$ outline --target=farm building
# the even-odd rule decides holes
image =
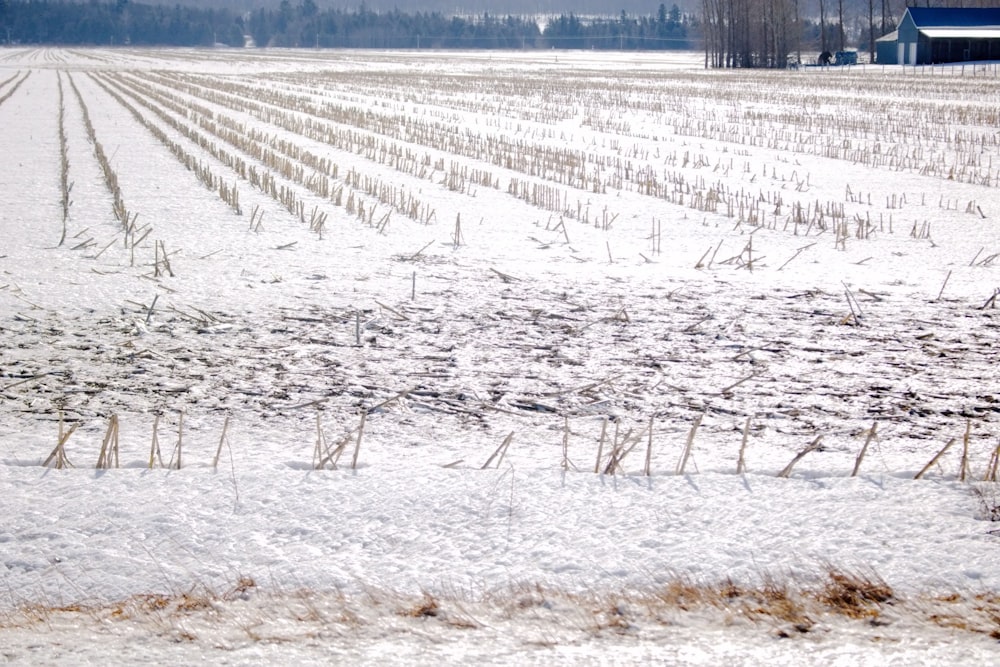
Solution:
[[[948,8],[908,7],[904,13],[897,30],[876,41],[877,62],[884,64],[901,64],[910,65],[990,60],[1000,60],[1000,8]]]
[[[898,64],[897,51],[898,31],[893,31],[875,40],[876,52],[876,62],[880,64]]]

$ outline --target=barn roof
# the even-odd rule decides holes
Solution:
[[[917,28],[923,31],[929,28],[1000,28],[1000,8],[950,8],[908,7],[907,11]]]
[[[920,33],[932,39],[1000,39],[1000,27],[990,27],[986,28],[920,28]]]

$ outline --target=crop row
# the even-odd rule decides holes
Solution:
[[[607,229],[615,197],[625,193],[725,217],[738,223],[808,235],[834,230],[838,247],[848,238],[867,239],[894,222],[871,210],[884,204],[849,188],[843,201],[813,196],[807,169],[772,165],[750,156],[756,148],[850,160],[878,170],[912,171],[939,178],[991,185],[999,178],[991,160],[996,136],[977,126],[928,131],[921,140],[911,140],[912,130],[901,129],[896,141],[882,141],[895,125],[943,109],[938,117],[976,123],[989,121],[991,110],[977,102],[961,113],[948,110],[946,105],[902,97],[901,78],[876,79],[870,103],[848,85],[843,96],[856,105],[896,103],[901,109],[889,123],[838,114],[846,102],[832,102],[833,86],[825,79],[788,76],[774,82],[774,108],[752,103],[755,87],[708,86],[703,75],[682,74],[644,79],[570,76],[563,78],[482,74],[465,78],[430,73],[426,85],[392,90],[402,73],[351,73],[329,80],[315,74],[265,74],[244,79],[182,73],[135,72],[99,75],[102,85],[204,183],[240,212],[237,186],[213,174],[207,163],[156,126],[164,123],[321,234],[327,213],[307,202],[310,194],[384,230],[387,214],[375,215],[377,205],[425,224],[437,219],[437,212],[419,196],[419,181],[429,181],[453,193],[474,197],[479,187],[508,195],[543,211]],[[355,160],[347,170],[338,165],[337,152],[351,153],[380,168],[369,173]],[[723,142],[724,157],[682,137]],[[938,80],[932,86],[954,91],[964,83]],[[650,137],[655,132],[659,138],[628,146],[631,137]],[[530,121],[520,120],[529,106],[537,112]],[[586,78],[587,88],[573,92],[573,84]],[[884,207],[892,212],[898,206],[887,198]],[[807,92],[792,109],[792,97]],[[383,167],[407,178],[392,177]]]
[[[507,193],[543,210],[590,222],[585,203],[557,187],[536,181],[531,176],[597,194],[607,194],[608,186],[727,216],[749,224],[763,224],[764,216],[759,212],[760,201],[782,203],[779,191],[762,198],[756,193],[737,193],[725,186],[706,186],[703,178],[688,180],[682,171],[666,171],[663,179],[650,167],[635,169],[632,157],[549,148],[529,140],[480,135],[470,130],[395,113],[387,115],[342,105],[317,104],[310,93],[268,90],[188,75],[182,83],[161,77],[158,82],[231,110],[249,114],[286,131],[341,150],[348,151],[411,176],[436,180],[452,191],[466,192],[471,184],[503,190],[501,179],[488,170],[451,162],[446,172],[441,154],[471,157],[515,173],[507,182]],[[289,158],[331,175],[329,162],[307,150],[296,150],[289,142],[259,128],[222,120],[218,114],[190,100],[174,99],[178,114],[185,108],[203,126],[208,122],[224,124],[237,136],[247,136],[276,147]],[[663,161],[682,170],[701,169],[712,166],[706,158],[676,151],[662,157]],[[799,211],[830,210],[833,206],[814,207],[811,202],[799,202]],[[826,230],[824,219],[815,219],[817,231]],[[550,140],[554,131],[543,132],[543,141]],[[715,169],[731,170],[716,163]],[[155,95],[147,88],[144,94]]]
[[[649,140],[658,131],[664,134],[713,139],[733,144],[770,148],[928,174],[944,178],[996,185],[998,177],[989,155],[1000,139],[992,129],[1000,120],[995,102],[996,80],[972,80],[955,77],[922,78],[857,76],[799,77],[769,73],[740,74],[739,80],[731,80],[732,74],[677,73],[650,77],[648,73],[609,79],[586,73],[557,78],[539,77],[498,78],[459,87],[459,77],[438,76],[432,85],[417,88],[393,79],[390,85],[406,89],[405,101],[521,118],[515,104],[535,110],[546,109],[541,122],[553,125],[582,116],[583,126]],[[310,86],[324,86],[321,77],[303,79]],[[392,96],[388,86],[379,93]]]
[[[387,159],[399,170],[426,177],[414,165],[426,165],[432,158],[412,159],[433,152],[435,168],[441,166],[440,154],[455,155],[500,167],[509,177],[505,191],[541,209],[589,222],[581,196],[573,197],[559,185],[596,195],[629,192],[708,212],[721,214],[744,223],[761,225],[783,205],[785,209],[816,213],[814,228],[823,232],[829,225],[818,213],[843,209],[842,203],[798,198],[787,189],[789,179],[759,163],[710,160],[692,147],[682,150],[641,147],[623,148],[628,138],[616,135],[581,137],[582,149],[564,147],[575,139],[556,127],[530,127],[488,115],[494,110],[487,95],[480,102],[475,123],[469,123],[466,115],[443,104],[469,109],[470,101],[456,102],[454,77],[436,77],[425,86],[409,86],[405,92],[392,92],[376,77],[348,79],[347,92],[339,92],[344,78],[339,72],[333,84],[315,76],[281,74],[276,83],[265,79],[239,83],[186,75],[187,93],[225,103],[217,88],[224,89],[232,105],[248,98],[267,101],[270,111],[258,111],[257,118],[274,123],[274,109],[287,109],[292,121],[280,124],[285,129],[383,163]],[[952,180],[980,182],[985,178],[979,166],[991,169],[989,153],[954,165],[930,145],[912,147],[899,143],[863,148],[849,142],[835,145],[817,133],[832,149],[819,152],[822,156],[863,161],[875,168],[907,169]],[[701,118],[719,113],[718,108],[696,109],[707,102],[686,88],[670,106],[682,112],[664,120],[664,129],[683,135],[686,128],[701,138],[711,138],[711,129]],[[549,105],[555,97],[567,106],[550,121],[581,113],[579,100],[571,100],[565,83],[556,83],[559,96],[547,92]],[[474,163],[451,168],[443,181],[456,191],[466,187]],[[731,184],[734,177],[770,178],[775,187],[769,192],[749,191]],[[539,96],[529,76],[519,97],[512,93],[506,106],[535,104]],[[477,183],[505,190],[499,174],[481,168],[477,173],[486,175]],[[630,91],[616,93],[615,103],[632,114],[635,100]],[[808,192],[808,173],[791,177],[795,192]],[[719,183],[708,184],[698,173],[707,169],[719,175]],[[748,157],[753,139],[732,150],[733,155]],[[957,144],[970,145],[971,130],[966,135],[951,131]],[[794,147],[774,141],[768,145],[780,151],[795,152]],[[728,93],[703,87],[704,93],[726,100]],[[591,115],[606,118],[617,111],[611,106]],[[841,219],[865,218],[869,213],[855,210]],[[367,80],[368,102],[363,101],[359,89]],[[427,106],[407,108],[401,97]],[[795,221],[787,216],[779,222],[783,228]],[[495,81],[502,90],[507,79],[499,76]],[[556,185],[542,186],[537,178]],[[584,96],[592,104],[589,89]],[[844,126],[857,129],[850,120]],[[601,83],[614,88],[614,81]]]

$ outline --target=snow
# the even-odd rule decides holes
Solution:
[[[995,72],[942,68],[864,68],[780,73],[703,71],[698,54],[486,53],[8,49],[0,53],[0,325],[0,655],[12,663],[151,662],[599,663],[752,664],[990,664],[998,655],[995,482],[981,483],[998,442],[996,261],[1000,248]],[[852,618],[818,602],[816,595],[838,571],[888,584],[894,597]],[[172,154],[139,117],[239,193],[239,214]],[[115,176],[136,232],[125,234],[85,125],[85,110]],[[729,585],[756,592],[700,604],[664,603],[661,593],[682,582],[707,592]],[[302,203],[295,214],[219,156],[236,155]],[[71,205],[62,246],[59,119],[61,83]],[[93,469],[114,414],[119,428],[120,468]],[[785,615],[754,597],[787,585],[798,611]],[[280,169],[305,161],[305,151],[337,164],[336,175]],[[71,467],[42,466],[69,429],[64,448]],[[613,474],[600,474],[617,442],[629,451]],[[341,203],[315,192],[323,178],[344,191]],[[309,227],[313,209],[328,215],[320,233]],[[271,152],[248,153],[240,136]]]

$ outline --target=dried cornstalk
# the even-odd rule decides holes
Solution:
[[[742,474],[745,472],[745,451],[748,440],[748,435],[751,422],[751,418],[749,416],[746,421],[743,429],[741,446],[739,452],[736,474]]]
[[[496,467],[499,468],[503,458],[512,440],[514,433],[512,430],[504,439],[485,463],[480,469],[484,470],[489,467],[492,462],[496,459]]]
[[[651,415],[648,430],[649,430],[644,468],[644,476],[650,476],[651,472],[651,456],[653,440],[653,434],[654,416]]]
[[[704,412],[697,417],[688,434],[684,450],[676,469],[676,475],[683,475],[691,453],[696,432],[704,416]]]
[[[453,249],[457,249],[464,243],[464,236],[462,232],[461,221],[461,215],[459,212],[456,217],[455,226],[452,239],[453,243]]]
[[[604,474],[614,474],[618,470],[624,471],[622,464],[625,457],[640,443],[645,432],[641,431],[633,437],[631,428],[623,437],[620,442],[617,442],[617,432],[616,435],[616,443],[609,458],[609,462],[605,468]]]
[[[59,435],[57,445],[43,463],[43,467],[49,467],[51,463],[55,469],[62,469],[68,467],[73,467],[65,453],[65,444],[78,427],[80,423],[75,423],[67,432],[63,431],[62,415],[60,413],[60,418]]]
[[[987,471],[983,481],[990,481],[994,482],[998,481],[998,467],[1000,467],[1000,444],[992,451],[990,461],[987,467]]]
[[[971,420],[967,420],[967,427],[963,437],[963,451],[961,460],[959,477],[962,482],[966,481],[968,470],[968,459],[969,441],[971,430]]]
[[[795,464],[809,453],[820,448],[820,444],[822,439],[822,435],[815,438],[807,447],[800,451],[778,475],[779,478],[788,478],[790,475]]]
[[[915,475],[914,479],[919,479],[946,453],[955,442],[956,438],[951,438],[945,446],[925,465],[923,469]]]
[[[614,474],[620,466],[620,462],[624,455],[622,450],[631,436],[632,430],[627,431],[623,437],[619,440],[620,422],[616,421],[612,447],[608,461],[603,470],[603,474]]]
[[[227,434],[230,417],[228,414],[225,419],[223,428],[218,447],[212,464],[213,470],[217,470],[217,468],[223,445],[227,443]]]
[[[571,468],[577,470],[568,457],[568,449],[570,430],[568,417],[564,417],[564,430],[562,444],[562,460],[561,467],[564,471],[568,471]]]
[[[362,439],[366,419],[368,412],[367,410],[363,410],[361,414],[360,424],[358,429],[358,433],[352,458],[351,470],[356,469],[358,457]]]
[[[325,436],[322,429],[321,416],[321,412],[317,411],[316,416],[316,426],[317,436],[314,448],[313,465],[314,469],[322,469],[325,461],[324,456],[328,451]]]
[[[97,469],[108,469],[112,467],[119,468],[119,422],[116,415],[112,415],[109,420],[108,428],[104,437],[96,466]]]
[[[602,427],[594,470],[595,474],[600,472],[600,467],[606,435],[608,419],[606,415],[602,422]]]
[[[184,412],[182,411],[179,416],[178,433],[178,439],[168,467],[172,469],[180,470],[182,466],[182,455],[183,433],[183,428]],[[174,455],[176,455],[176,464],[175,460]]]
[[[151,447],[148,466],[151,470],[154,466],[154,462],[158,461],[160,466],[163,467],[163,463],[158,438],[158,431],[159,413],[154,418],[154,422],[152,432]]]
[[[858,475],[863,460],[871,441],[876,438],[877,422],[873,422],[873,426],[869,431],[864,444],[857,457],[851,476],[853,477]]]

